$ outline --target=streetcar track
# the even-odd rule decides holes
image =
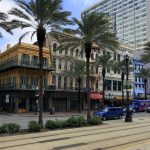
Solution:
[[[115,139],[123,137],[127,137],[132,135],[136,135],[144,133],[150,132],[150,131],[145,131],[143,132],[135,133],[127,135],[120,136],[118,137],[114,137],[106,139],[94,141],[86,143],[84,144],[95,143],[102,141],[105,141],[113,139]],[[23,146],[27,145],[31,145],[39,143],[43,143],[41,142],[45,143],[47,142],[44,142],[44,140],[43,141],[31,142],[32,143],[21,144],[9,146],[0,147],[0,149],[9,148]],[[66,140],[76,138],[74,137],[66,137],[67,139]],[[65,141],[64,139],[60,138],[56,139],[55,140],[57,141],[64,140]],[[52,141],[45,140],[46,141],[51,142],[53,141],[54,143],[54,140],[52,139],[51,138]],[[56,149],[60,147],[58,147],[53,148]],[[130,129],[132,129],[131,127]],[[101,134],[100,132],[99,134]],[[76,137],[78,137],[77,135]]]
[[[14,141],[19,141],[27,139],[36,139],[40,138],[49,137],[60,135],[66,135],[74,133],[82,132],[83,133],[87,131],[91,131],[100,130],[98,129],[90,129],[92,130],[88,129],[90,130],[79,131],[75,131],[67,133],[60,133],[54,134],[56,133],[49,135],[40,136],[36,137],[38,136],[34,137],[30,137],[19,139],[21,138],[17,139],[13,139],[7,140],[6,138],[6,141],[0,141],[0,143],[2,143]],[[114,132],[115,131],[126,130],[136,128],[146,127],[148,125],[143,125],[145,126],[131,127],[122,129],[118,129],[111,131],[101,131],[94,134],[96,134],[99,133],[97,134],[101,133]],[[129,125],[119,125],[114,127],[109,127],[99,128],[102,129],[108,129],[108,128],[112,129],[118,127],[125,127]],[[88,134],[79,135],[73,137],[78,137],[90,135],[95,135],[92,133],[90,133]],[[142,123],[135,123],[137,124],[133,124],[135,125],[144,124]],[[150,124],[150,122],[145,122],[146,124]]]

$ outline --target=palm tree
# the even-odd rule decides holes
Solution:
[[[11,34],[12,34],[11,28],[10,27],[6,20],[8,19],[8,16],[4,13],[0,12],[0,28],[1,28],[7,32]],[[0,33],[0,38],[4,37],[3,36],[1,32]]]
[[[112,68],[110,67],[112,62],[111,59],[111,55],[109,55],[103,54],[105,55],[97,56],[95,61],[96,65],[102,67],[102,71],[103,83],[103,107],[105,103],[105,95],[104,97],[105,93],[105,81],[106,69],[108,68]]]
[[[70,69],[71,70],[68,70],[64,73],[67,75],[77,78],[78,82],[78,112],[81,112],[81,95],[80,97],[81,93],[80,95],[81,91],[81,84],[82,80],[84,77],[86,73],[86,66],[85,62],[84,62],[80,60],[76,60],[71,64]]]
[[[147,68],[143,68],[140,70],[140,74],[139,72],[138,76],[143,78],[144,80],[145,96],[145,99],[147,99],[147,93],[146,95],[147,89],[147,81],[150,76],[150,69],[149,68],[145,69]]]
[[[144,47],[145,52],[142,56],[141,59],[143,62],[148,63],[150,62],[150,42],[147,42],[145,45],[145,49]]]
[[[39,114],[39,123],[42,124],[43,124],[43,119],[42,115],[43,109],[43,48],[47,31],[48,31],[53,27],[58,28],[60,29],[62,25],[66,25],[72,23],[67,18],[70,14],[70,12],[64,11],[62,11],[62,0],[32,0],[28,1],[24,0],[14,0],[18,7],[14,8],[11,9],[9,13],[11,15],[16,18],[16,17],[18,18],[11,21],[12,28],[19,28],[23,29],[26,28],[31,28],[33,29],[32,33],[31,38],[36,34],[38,47],[39,47],[39,59],[40,75],[39,73],[40,79],[40,85],[39,89],[40,93],[39,100],[40,109]],[[29,31],[25,33],[20,37],[19,41],[28,34],[32,32]]]
[[[70,36],[61,38],[57,35],[54,37],[59,40],[60,44],[60,46],[59,48],[63,50],[68,49],[73,50],[78,47],[81,47],[82,51],[85,51],[86,61],[86,80],[87,98],[87,102],[88,106],[87,117],[89,119],[91,118],[90,109],[90,100],[89,93],[90,95],[89,79],[89,67],[91,51],[93,49],[108,48],[114,50],[118,47],[118,44],[117,39],[115,34],[110,31],[112,31],[110,27],[109,18],[105,15],[107,14],[102,14],[94,12],[87,15],[82,15],[80,20],[73,18],[73,22],[77,25],[77,29],[73,30],[74,29],[67,29],[63,31],[69,33]],[[96,46],[92,46],[95,44],[96,44]],[[72,36],[70,35],[71,33],[72,35]]]

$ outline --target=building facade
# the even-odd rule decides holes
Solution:
[[[70,70],[70,65],[75,62],[73,61],[80,60],[85,61],[85,53],[81,51],[80,47],[76,48],[73,52],[67,49],[63,51],[57,49],[60,44],[49,34],[47,39],[46,46],[50,47],[52,55],[52,60],[53,64],[55,67],[55,72],[52,72],[52,84],[56,86],[56,90],[54,94],[52,95],[51,100],[51,104],[57,111],[72,110],[78,110],[78,82],[77,78],[68,76],[64,72],[68,70]],[[95,64],[92,64],[92,60],[94,60],[94,49],[91,55],[90,71],[91,69],[92,71],[90,74],[90,83],[91,91],[96,93],[94,95],[100,97],[99,84],[100,78],[98,70],[99,69],[93,65]],[[81,85],[81,100],[82,105],[81,107],[84,111],[87,107],[86,96],[86,89],[85,91],[86,84],[86,80],[85,76],[82,80]],[[91,109],[95,109],[98,108],[99,102],[102,99],[96,99],[96,97],[93,97],[95,98],[91,100]],[[57,33],[61,36],[71,36],[65,33]]]
[[[115,28],[117,35],[118,38],[121,43],[129,44],[131,48],[131,45],[134,50],[142,50],[143,48],[143,44],[144,44],[148,41],[150,41],[150,1],[148,0],[101,0],[101,1],[90,7],[86,9],[82,12],[82,15],[87,14],[93,12],[98,12],[107,13],[111,18]]]
[[[6,111],[23,112],[34,111],[38,106],[38,100],[39,78],[39,74],[40,70],[39,69],[39,51],[38,46],[27,44],[22,43],[18,45],[16,45],[12,47],[8,46],[7,50],[1,53],[0,56],[0,98],[1,96],[0,103],[0,107],[1,111]],[[45,48],[43,48],[43,67],[44,77],[43,81],[44,87],[44,111],[49,110],[49,103],[50,95],[53,90],[53,88],[51,85],[52,80],[51,79],[51,75],[50,71],[52,71],[51,64],[51,57],[49,51],[49,49]]]
[[[53,94],[51,98],[52,100],[52,106],[59,110],[63,109],[64,110],[67,106],[68,110],[75,110],[77,109],[78,97],[77,91],[78,87],[78,83],[76,78],[71,78],[66,76],[63,72],[70,69],[70,64],[74,62],[74,60],[81,60],[86,61],[85,56],[85,52],[81,52],[81,51],[80,47],[75,49],[74,51],[67,50],[61,51],[57,50],[59,43],[49,34],[46,44],[47,46],[51,48],[52,58],[56,71],[52,73],[52,83],[56,86],[56,90],[55,94]],[[101,105],[102,95],[102,84],[103,86],[101,71],[102,73],[102,68],[100,67],[96,67],[94,64],[96,56],[99,56],[104,54],[105,53],[109,53],[115,61],[122,61],[124,58],[126,51],[128,51],[131,58],[133,53],[133,49],[128,47],[124,45],[120,45],[119,50],[118,48],[115,53],[109,50],[102,51],[104,50],[100,49],[100,51],[92,50],[91,54],[90,63],[90,70],[92,70],[90,74],[91,99],[91,109],[95,109],[99,107]],[[105,81],[106,79],[105,95],[105,99],[108,104],[111,104],[113,100],[115,105],[119,105],[121,104],[122,98],[122,94],[121,89],[122,91],[121,82],[121,71],[119,72],[114,71],[109,68],[107,68]],[[86,94],[84,90],[86,86],[86,78],[83,78],[81,87],[82,89],[81,95],[82,103],[82,109],[86,109],[87,104],[86,99]],[[62,36],[71,36],[64,33],[59,33],[61,37]],[[129,78],[131,82],[133,81],[133,77],[132,73],[131,73]],[[131,89],[130,92],[130,97],[132,97],[133,93],[133,89]],[[125,91],[123,95],[126,95]],[[92,96],[94,92],[95,96]],[[95,98],[98,97],[97,99]],[[58,105],[60,106],[55,106]]]
[[[134,73],[134,86],[133,84],[134,92],[134,98],[136,99],[140,99],[144,98],[144,92],[145,94],[144,89],[144,83],[143,78],[139,77],[138,74],[139,74],[141,69],[142,69],[144,65],[145,64],[140,61],[141,60],[136,59],[133,59],[133,63]]]

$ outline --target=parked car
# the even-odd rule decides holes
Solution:
[[[150,113],[150,107],[147,107],[146,111],[149,113]]]
[[[120,107],[107,107],[105,108],[100,111],[94,113],[94,115],[96,115],[102,118],[103,120],[112,119],[116,118],[121,119],[124,114],[123,109]]]

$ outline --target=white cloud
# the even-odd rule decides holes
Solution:
[[[96,3],[102,1],[100,0],[71,0],[71,2],[75,5],[82,6],[85,7],[83,8],[88,7]]]
[[[7,44],[9,44],[14,45],[18,43],[19,39],[20,36],[24,33],[28,31],[28,29],[20,30],[22,29],[17,29],[13,31],[13,35],[11,35],[5,32],[4,30],[0,29],[1,34],[2,32],[3,37],[4,38],[0,39],[0,50],[2,51],[6,50]],[[11,8],[16,7],[15,3],[11,0],[3,0],[0,2],[0,6],[1,10],[0,11],[5,13],[8,14],[8,12]],[[28,35],[30,36],[27,36],[21,41],[27,43],[32,43],[36,41],[36,37],[33,38],[33,40],[32,42],[30,37],[32,36]],[[13,19],[12,16],[11,19]]]

